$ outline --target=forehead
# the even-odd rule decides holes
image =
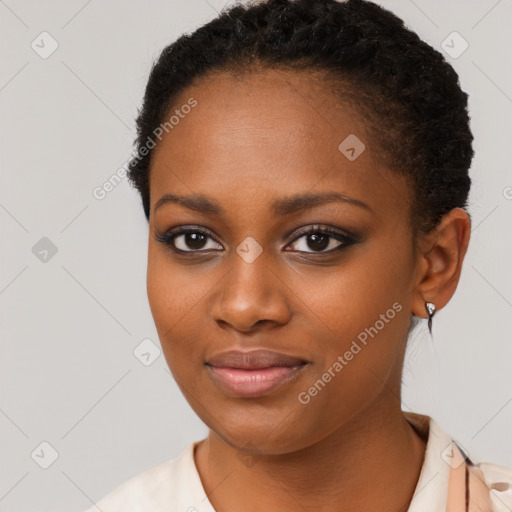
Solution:
[[[300,160],[317,159],[320,153],[328,154],[338,150],[339,143],[349,134],[355,134],[367,143],[367,156],[373,152],[367,140],[365,123],[351,106],[349,100],[342,103],[317,74],[300,73],[286,70],[265,70],[241,75],[226,73],[210,74],[198,80],[175,99],[170,114],[174,113],[193,98],[198,104],[186,114],[182,114],[177,124],[164,135],[164,140],[155,151],[153,160],[161,150],[169,149],[177,157],[182,155],[190,159],[207,156],[211,159],[231,158],[249,150],[264,149],[260,154],[260,160],[267,157],[275,159],[278,153]]]
[[[357,197],[383,191],[383,186],[398,178],[379,163],[378,155],[368,136],[364,120],[348,100],[344,101],[334,94],[320,76],[284,70],[267,70],[238,76],[222,73],[205,76],[183,91],[175,100],[170,115],[177,114],[173,128],[166,132],[152,153],[150,173],[150,192],[152,209],[160,195],[175,191],[185,194],[199,193],[216,196],[221,204],[225,198],[232,205],[236,203],[236,198],[247,207],[249,201],[263,202],[268,198],[307,191],[312,189],[333,190]],[[198,103],[192,108],[180,110],[183,105],[189,104],[191,99]],[[346,150],[355,149],[356,159]],[[401,185],[392,184],[392,190]]]

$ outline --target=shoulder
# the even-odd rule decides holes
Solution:
[[[449,434],[442,429],[433,418],[415,413],[405,412],[405,417],[415,428],[420,435],[427,440],[427,444],[424,463],[418,484],[418,497],[412,503],[411,511],[423,510],[425,505],[430,504],[431,500],[439,499],[439,505],[435,510],[446,510],[446,504],[450,505],[448,510],[463,510],[467,492],[470,502],[469,511],[482,510],[496,512],[512,512],[512,468],[492,463],[475,460],[472,455],[467,453]],[[470,479],[468,483],[464,476],[465,460],[469,471]],[[435,482],[439,484],[435,489]]]
[[[493,512],[510,512],[512,509],[512,468],[485,462],[477,463],[477,467],[480,469],[486,484],[490,491],[490,496],[493,508],[492,507]]]
[[[84,512],[138,512],[145,512],[150,510],[156,512],[181,509],[186,503],[184,510],[193,505],[195,500],[200,500],[198,483],[199,479],[192,454],[196,443],[191,443],[177,456],[150,468],[134,476],[115,488],[94,505]]]

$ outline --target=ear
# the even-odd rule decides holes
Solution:
[[[428,316],[425,306],[426,301],[436,304],[436,312],[448,303],[457,288],[464,258],[469,244],[471,223],[467,212],[460,208],[455,208],[443,216],[437,227],[421,238],[418,248],[418,277],[412,305],[412,313],[418,317],[427,318]]]

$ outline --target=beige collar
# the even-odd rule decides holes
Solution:
[[[427,441],[427,446],[424,462],[415,493],[408,512],[424,512],[428,511],[445,512],[489,512],[493,510],[490,498],[490,490],[486,483],[482,470],[471,462],[456,443],[443,431],[431,417],[415,413],[404,411],[404,415],[421,437]]]

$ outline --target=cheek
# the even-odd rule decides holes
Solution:
[[[148,300],[157,328],[168,331],[173,330],[173,326],[193,311],[195,305],[199,306],[202,297],[209,288],[207,271],[202,277],[193,275],[200,272],[198,267],[189,267],[176,264],[167,252],[165,248],[161,248],[155,244],[150,245],[148,253],[148,262],[146,279]]]
[[[179,271],[176,266],[171,263],[160,248],[150,248],[148,256],[147,279],[147,293],[149,305],[164,353],[167,359],[170,348],[179,348],[180,344],[177,339],[177,329],[180,325],[180,319],[185,319],[194,302],[195,287],[186,286],[184,273]]]
[[[208,320],[206,298],[216,283],[212,273],[197,266],[182,266],[172,262],[165,250],[157,248],[150,248],[148,255],[147,279],[147,294],[150,308],[164,354],[170,369],[176,377],[186,379],[190,372],[191,365],[202,363],[203,349],[205,345],[205,338],[211,330]]]
[[[345,345],[376,323],[379,330],[379,337],[390,340],[389,350],[403,338],[402,333],[408,329],[409,320],[406,314],[397,315],[397,309],[404,311],[409,309],[412,262],[404,250],[398,250],[396,246],[386,251],[382,241],[377,240],[355,252],[341,265],[331,267],[327,273],[324,269],[306,274],[290,283],[290,287],[305,305],[300,316],[310,322],[316,323],[326,335],[326,339],[320,339],[322,349],[329,350],[330,346],[342,351]]]

